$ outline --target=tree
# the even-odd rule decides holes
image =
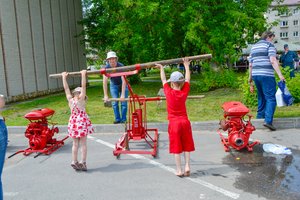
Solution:
[[[104,58],[105,54],[108,50],[113,50],[117,52],[123,63],[128,64],[138,63],[171,58],[208,53],[212,53],[215,61],[222,64],[229,60],[234,59],[241,54],[241,49],[247,45],[245,44],[254,42],[254,35],[259,34],[265,30],[267,26],[264,14],[267,10],[272,0],[169,0],[115,0],[111,1],[103,0],[84,0],[85,11],[83,20],[84,32],[86,36],[86,40],[92,48],[98,49],[100,57]]]

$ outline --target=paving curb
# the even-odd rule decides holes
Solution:
[[[300,118],[275,118],[273,122],[273,125],[278,129],[289,129],[300,128]],[[124,124],[94,124],[95,132],[100,133],[120,133],[124,132]],[[203,122],[192,122],[192,127],[193,131],[199,131],[203,130],[212,131],[217,130],[219,127],[219,121],[207,121]],[[168,122],[163,122],[165,123],[148,123],[148,128],[158,128],[159,131],[163,132],[167,132],[168,126]],[[8,126],[8,132],[11,134],[15,134],[24,133],[27,127],[28,126]],[[256,129],[266,129],[263,125],[263,119],[253,119],[252,122]],[[65,125],[58,125],[60,132],[67,132],[67,126]]]

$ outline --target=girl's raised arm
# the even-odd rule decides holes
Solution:
[[[72,97],[68,84],[67,79],[68,73],[66,72],[62,72],[62,77],[63,85],[66,96],[66,97],[68,100],[72,98]]]
[[[81,99],[85,99],[86,95],[86,76],[87,72],[88,71],[84,70],[79,71],[81,72],[81,89],[82,87],[81,92],[79,98]]]

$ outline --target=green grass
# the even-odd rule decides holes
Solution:
[[[70,112],[65,95],[63,92],[56,94],[43,97],[19,103],[13,103],[8,105],[2,113],[6,118],[8,126],[23,126],[28,125],[29,121],[22,116],[35,109],[42,108],[50,108],[56,111],[51,120],[61,125],[66,125],[70,116]],[[205,93],[200,94],[195,92],[196,91],[192,83],[190,95],[205,95],[205,97],[201,99],[187,101],[187,107],[188,115],[191,121],[201,121],[218,120],[223,117],[223,112],[220,106],[227,101],[241,101],[242,97],[241,91],[237,89],[225,88],[219,89]],[[112,108],[104,107],[102,86],[102,81],[97,82],[91,82],[87,90],[88,99],[87,106],[87,111],[91,119],[93,124],[111,124],[114,120]],[[147,102],[147,118],[148,122],[167,122],[167,116],[165,100],[160,103],[154,102]],[[160,82],[148,82],[144,81],[137,85],[133,85],[133,90],[136,94],[151,97],[156,96],[158,91],[162,86]],[[290,117],[300,117],[300,103],[292,105],[294,106],[277,108],[275,114],[275,118]],[[156,73],[142,79],[149,80],[160,80]],[[256,112],[256,108],[250,108],[252,114],[255,116]],[[193,75],[192,80],[196,80],[199,76]],[[90,79],[100,78],[98,75]]]

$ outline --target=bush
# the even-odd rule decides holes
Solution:
[[[249,71],[247,71],[245,75],[240,77],[239,80],[240,88],[242,92],[243,96],[242,100],[245,105],[248,106],[253,107],[257,107],[258,104],[257,99],[257,93],[255,90],[252,94],[250,91],[250,86],[248,82],[249,75]],[[255,89],[256,91],[256,88]]]
[[[297,103],[300,102],[300,73],[295,72],[295,77],[293,78],[289,78],[290,70],[289,68],[282,68],[281,70],[284,77],[285,77],[286,81],[286,85],[289,90],[291,94],[294,97],[295,101],[293,102]],[[277,81],[278,83],[279,79],[277,76]]]
[[[175,67],[170,65],[166,65],[165,67],[164,65],[164,70],[166,74],[169,74],[174,71],[178,71],[179,70]],[[149,75],[156,74],[160,74],[160,69],[158,68],[149,68],[151,69],[147,69],[147,74]]]
[[[151,69],[147,69],[147,75],[159,74],[160,72],[161,71],[157,68],[149,68]]]
[[[290,70],[289,68],[281,68],[281,71],[286,80],[286,85],[292,95],[295,99],[294,103],[295,102],[296,103],[300,102],[300,73],[295,73],[295,77],[293,78],[289,78]],[[239,79],[239,83],[240,83],[243,95],[243,103],[247,105],[248,106],[257,106],[257,95],[255,91],[252,95],[252,93],[250,93],[248,81],[249,73],[249,71],[248,71],[245,76],[244,76]],[[276,82],[278,83],[279,79],[280,80],[276,73]]]
[[[238,87],[237,74],[231,69],[221,67],[213,69],[209,64],[205,64],[204,63],[202,72],[201,72],[199,80],[196,81],[196,88],[198,92],[205,92],[219,88],[226,88],[224,87],[236,88]]]
[[[141,82],[141,78],[140,78],[139,74],[133,74],[135,75],[128,76],[129,83],[132,85],[133,85],[137,84]]]
[[[147,69],[142,69],[142,71],[141,69],[139,73],[140,77],[147,77],[148,76],[147,71]]]

